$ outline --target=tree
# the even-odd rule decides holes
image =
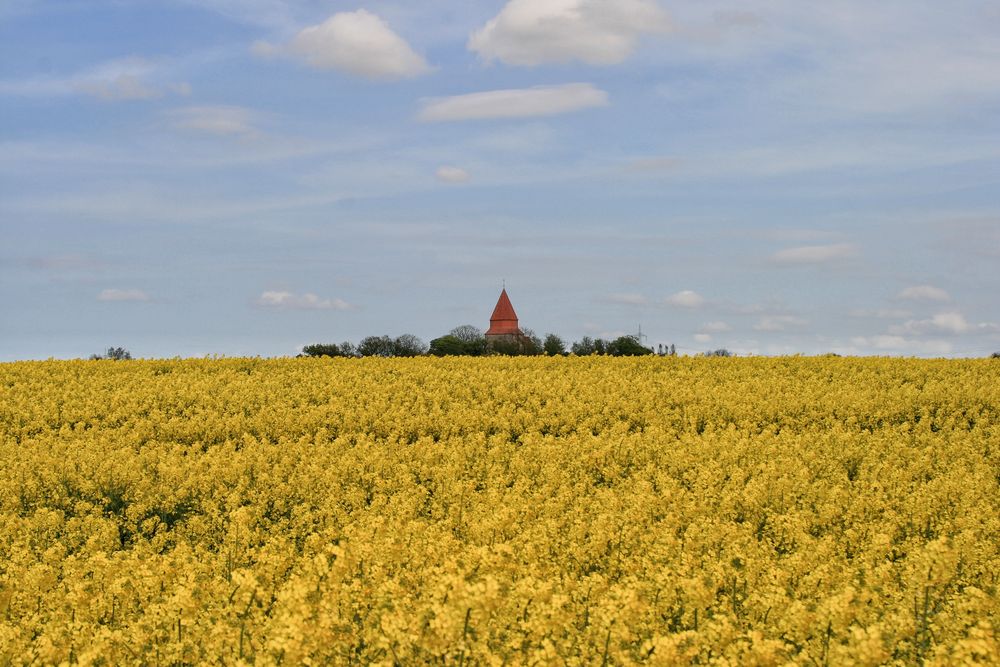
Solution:
[[[541,353],[543,349],[543,342],[539,336],[531,329],[526,328],[522,330],[522,336],[519,341],[520,345],[520,354],[531,355],[536,355]]]
[[[543,348],[545,354],[551,356],[562,355],[566,353],[566,346],[564,341],[557,335],[551,333],[546,335],[542,348]]]
[[[333,343],[327,344],[311,344],[303,347],[302,352],[304,355],[312,357],[335,357],[344,356],[341,347]]]
[[[991,358],[1000,358],[1000,351],[998,351],[993,353],[992,352]]]
[[[472,343],[477,342],[484,337],[483,331],[475,326],[466,324],[456,327],[450,331],[448,335],[452,336],[465,343]]]
[[[355,357],[359,356],[357,350],[357,346],[353,343],[349,341],[344,341],[340,346],[341,355],[345,357]]]
[[[614,356],[640,356],[654,353],[651,349],[647,348],[639,343],[635,336],[626,335],[620,337],[609,343],[607,347],[607,354]]]
[[[367,336],[360,341],[357,347],[357,354],[363,357],[373,356],[384,357],[393,357],[395,351],[393,339],[386,335],[381,336]]]
[[[589,336],[585,336],[579,341],[572,343],[571,347],[571,351],[574,355],[581,356],[587,356],[595,353],[595,348],[593,339]]]
[[[436,356],[461,356],[468,355],[467,344],[457,337],[450,334],[431,340],[429,348],[429,354]]]
[[[420,356],[427,353],[428,347],[421,339],[414,335],[410,334],[404,334],[393,340],[393,355],[400,357],[409,357]]]
[[[710,350],[704,353],[704,356],[709,357],[732,357],[736,355],[734,353],[724,348],[720,348],[715,350],[714,351]]]
[[[109,347],[104,355],[94,354],[89,358],[92,360],[99,360],[104,359],[117,361],[126,360],[131,360],[132,357],[129,351],[122,347]]]
[[[487,347],[486,340],[482,330],[472,325],[462,325],[451,330],[448,335],[454,337],[459,340],[464,344],[465,350],[463,354],[474,356],[482,355],[486,353]]]

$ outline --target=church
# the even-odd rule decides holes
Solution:
[[[519,327],[518,318],[505,289],[503,287],[490,319],[490,326],[484,335],[489,346],[494,347],[499,344],[503,346],[514,345],[520,347],[524,345],[526,338]]]

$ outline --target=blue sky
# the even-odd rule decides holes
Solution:
[[[634,332],[640,323],[648,344],[673,343],[686,354],[720,347],[753,354],[820,353],[980,357],[1000,349],[1000,9],[995,2],[903,0],[806,3],[787,0],[553,0],[382,2],[194,0],[6,0],[0,14],[0,360],[81,356],[122,344],[137,356],[290,355],[308,343],[412,333],[428,340],[466,322],[485,329],[503,279],[524,326],[572,339]]]

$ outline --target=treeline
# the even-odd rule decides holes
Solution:
[[[426,355],[439,356],[487,356],[491,355],[520,356],[547,355],[552,356],[579,355],[640,356],[658,353],[641,344],[635,336],[624,335],[610,341],[586,336],[568,346],[560,336],[551,333],[542,338],[529,329],[523,330],[523,335],[515,339],[489,341],[480,329],[471,325],[464,325],[451,330],[448,334],[434,339],[427,344],[414,335],[406,334],[394,338],[387,335],[365,337],[356,344],[348,341],[339,344],[333,343],[305,345],[300,356],[325,357],[410,357]],[[676,355],[674,345],[660,348],[659,355]]]

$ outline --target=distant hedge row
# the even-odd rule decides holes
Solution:
[[[582,355],[638,356],[654,354],[653,350],[641,344],[635,336],[622,336],[610,341],[599,338],[584,337],[567,348],[565,341],[556,334],[547,334],[543,340],[530,330],[525,330],[522,336],[515,339],[499,341],[489,341],[481,330],[471,325],[464,325],[451,330],[448,334],[434,339],[427,344],[413,334],[405,334],[394,338],[387,335],[366,337],[356,344],[349,342],[305,345],[300,356],[326,357],[409,357],[427,355],[437,356],[538,355],[554,356],[571,354]],[[672,345],[666,354],[674,354]]]

